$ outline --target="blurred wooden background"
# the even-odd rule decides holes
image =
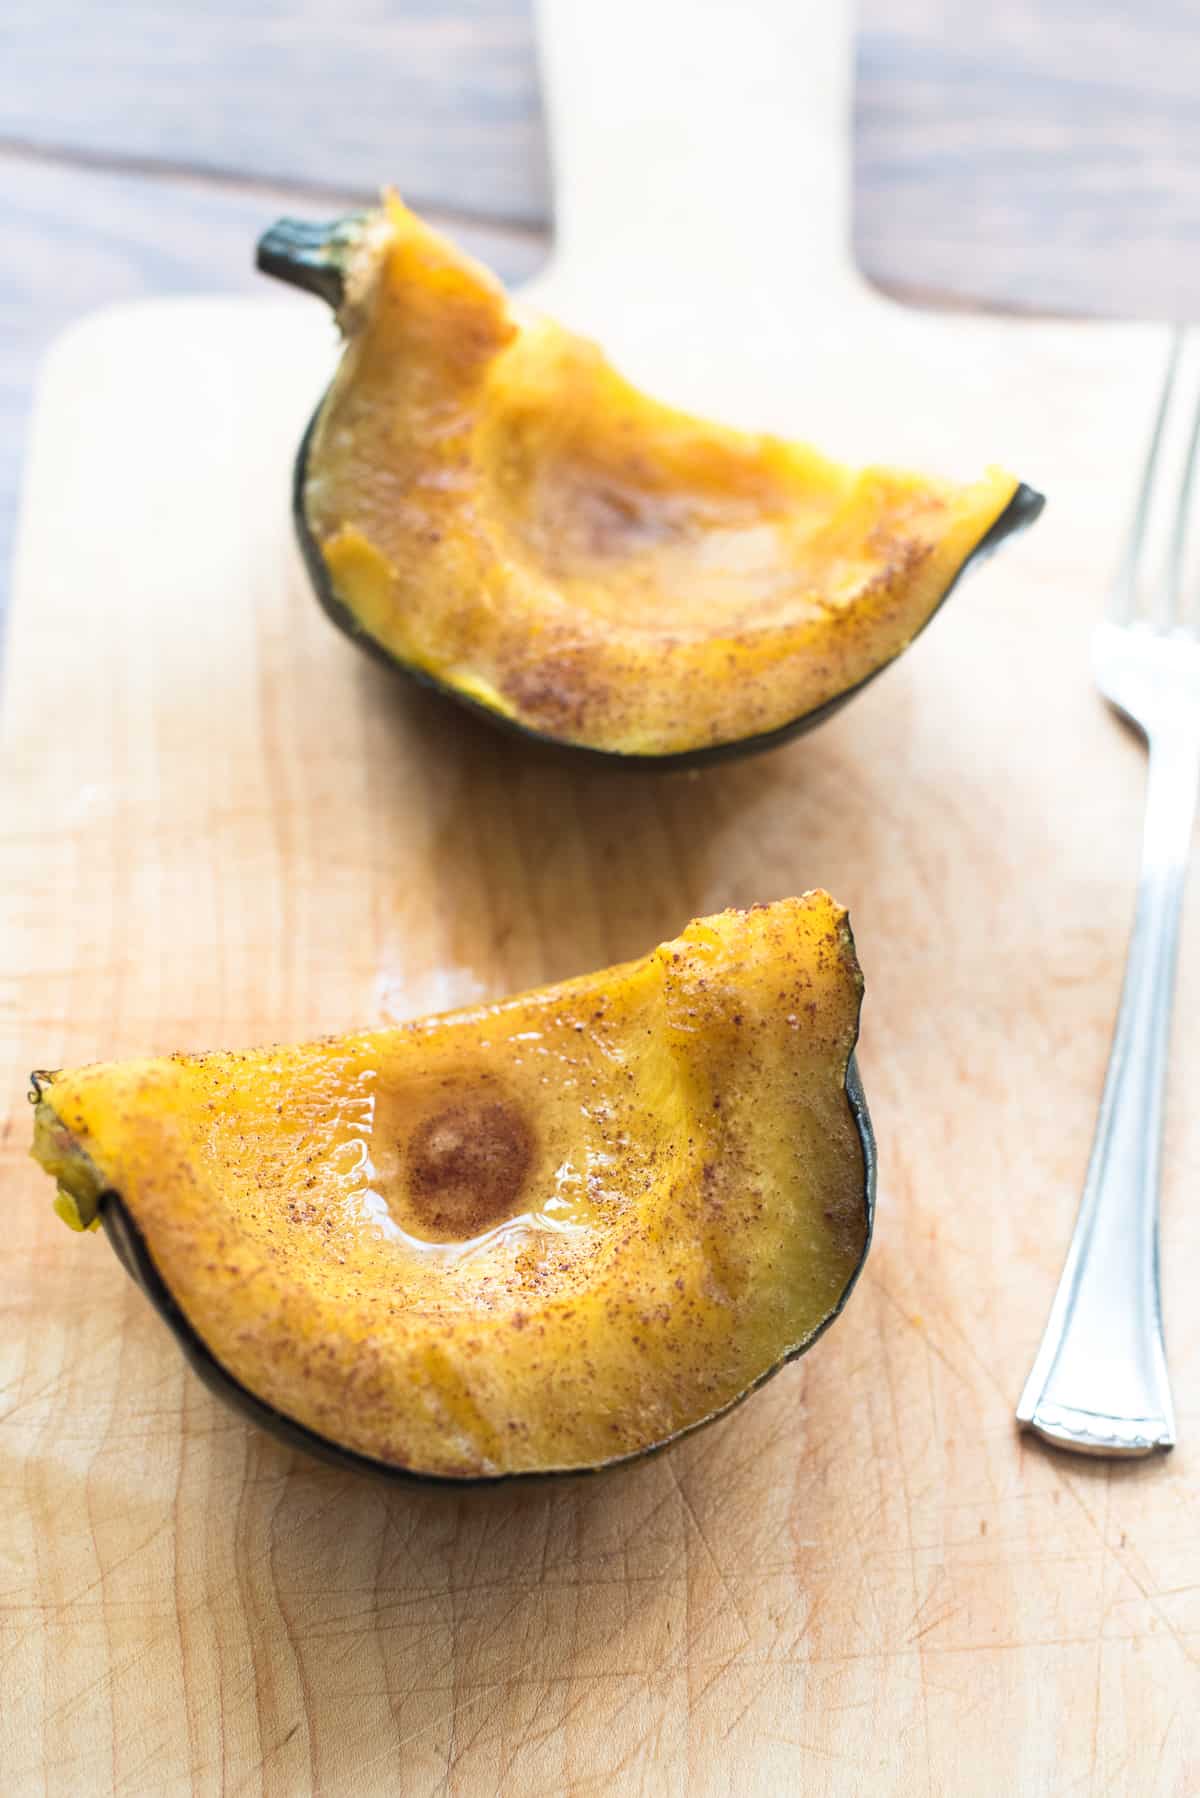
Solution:
[[[7,248],[0,270],[0,578],[6,583],[29,398],[42,348],[74,316],[112,302],[160,292],[253,290],[252,241],[280,210],[335,214],[393,179],[413,202],[441,217],[513,280],[535,269],[549,239],[550,211],[529,0],[338,0],[107,0],[41,0],[0,20],[0,194]],[[1200,18],[1187,0],[1015,0],[989,12],[968,0],[860,0],[855,127],[855,245],[865,273],[895,293],[925,303],[1142,316],[1200,315]]]

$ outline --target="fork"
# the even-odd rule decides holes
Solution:
[[[1093,669],[1102,696],[1146,738],[1149,755],[1141,868],[1136,909],[1113,1042],[1078,1217],[1044,1335],[1016,1412],[1018,1423],[1061,1447],[1092,1455],[1139,1456],[1175,1444],[1175,1423],[1163,1341],[1158,1257],[1158,1206],[1162,1113],[1180,914],[1200,776],[1200,640],[1182,605],[1189,505],[1200,448],[1200,403],[1191,424],[1157,603],[1144,606],[1141,572],[1163,441],[1186,333],[1175,332],[1125,557],[1115,585],[1110,617],[1093,634]]]

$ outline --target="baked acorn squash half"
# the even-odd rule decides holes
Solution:
[[[654,401],[623,380],[594,345],[546,319],[523,315],[484,269],[389,196],[381,210],[324,227],[281,220],[258,244],[258,266],[334,304],[347,346],[338,372],[306,435],[296,463],[293,510],[306,565],[325,609],[358,643],[495,721],[536,739],[650,766],[687,765],[772,745],[819,722],[889,664],[925,626],[966,566],[1038,515],[1042,497],[996,468],[969,486],[883,468],[849,469],[802,445],[706,423]]]
[[[862,984],[845,913],[820,892],[698,921],[641,960],[484,1007],[294,1048],[135,1061],[34,1076],[35,1156],[60,1185],[56,1207],[77,1229],[102,1222],[121,1259],[170,1324],[197,1371],[217,1391],[292,1444],[356,1467],[459,1481],[598,1469],[643,1454],[720,1415],[813,1341],[842,1308],[868,1249],[873,1207],[875,1149],[853,1067]]]

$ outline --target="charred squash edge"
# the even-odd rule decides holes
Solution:
[[[843,1085],[862,1149],[864,1177],[863,1199],[866,1227],[862,1252],[836,1304],[817,1330],[804,1342],[780,1358],[729,1404],[652,1445],[594,1465],[479,1476],[458,1476],[427,1473],[385,1462],[343,1447],[304,1426],[257,1397],[224,1367],[184,1314],[152,1258],[148,1244],[119,1193],[108,1189],[98,1197],[98,1214],[118,1260],[167,1324],[193,1370],[214,1394],[290,1448],[345,1470],[372,1474],[393,1482],[428,1484],[454,1488],[537,1482],[585,1476],[628,1465],[664,1451],[676,1442],[728,1414],[790,1362],[805,1354],[841,1313],[860,1276],[873,1236],[877,1175],[876,1146],[865,1096],[852,1052]],[[47,1076],[34,1075],[34,1091],[39,1092]]]
[[[985,559],[1007,539],[1032,525],[1046,504],[1042,493],[1021,482],[1003,511],[961,565],[933,609],[909,643],[863,679],[817,707],[770,731],[687,750],[657,754],[608,750],[535,730],[464,693],[443,679],[400,658],[361,625],[351,608],[338,596],[325,561],[308,523],[305,506],[308,461],[313,435],[327,396],[323,396],[305,431],[295,460],[292,497],[293,521],[304,563],[320,604],[335,625],[374,658],[509,734],[539,747],[620,768],[656,770],[689,769],[768,750],[805,733],[828,719],[889,667],[931,622],[969,568]],[[317,295],[335,308],[342,302],[344,264],[366,216],[359,213],[328,225],[282,219],[262,236],[257,247],[257,266],[264,272]]]

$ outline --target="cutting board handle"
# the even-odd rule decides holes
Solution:
[[[537,0],[539,39],[555,192],[556,249],[553,286],[584,292],[594,269],[617,263],[629,280],[666,297],[706,282],[732,294],[769,291],[775,303],[823,302],[853,277],[848,241],[851,0]]]

